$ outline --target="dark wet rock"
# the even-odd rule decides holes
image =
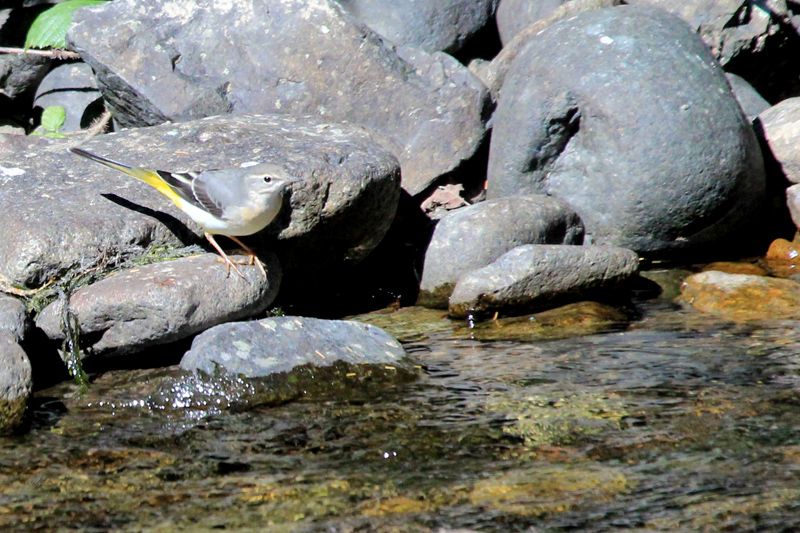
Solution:
[[[487,266],[503,254],[515,247],[528,244],[581,244],[583,240],[583,225],[577,214],[565,202],[543,195],[500,198],[483,202],[451,212],[438,223],[426,252],[418,303],[427,307],[447,308],[448,299],[460,277],[468,272]]]
[[[362,260],[380,242],[392,222],[400,195],[398,161],[379,146],[365,128],[353,125],[323,123],[313,118],[294,118],[282,115],[256,116],[237,115],[131,130],[99,136],[81,145],[86,150],[137,166],[175,171],[235,168],[254,162],[274,162],[284,167],[290,174],[306,179],[304,184],[294,183],[276,220],[260,234],[242,239],[257,251],[275,249],[275,237],[284,249],[284,272],[313,279],[336,268]],[[40,138],[0,136],[0,231],[0,273],[15,285],[36,287],[82,263],[87,258],[116,254],[135,255],[152,245],[180,245],[200,240],[203,231],[155,189],[127,176],[67,153],[63,142]],[[222,247],[230,245],[220,237]]]
[[[24,421],[27,405],[32,389],[32,372],[30,362],[22,347],[18,344],[12,333],[6,330],[0,329],[0,435],[10,433]]]
[[[30,327],[30,319],[25,304],[19,299],[12,296],[0,293],[0,331],[5,331],[9,333],[15,342],[23,342]]]
[[[730,274],[716,271],[700,272],[687,278],[682,285],[681,300],[702,312],[719,316],[735,321],[754,320],[772,320],[800,316],[800,284],[787,279],[773,278],[740,274]]]
[[[726,73],[726,76],[730,84],[732,90],[745,115],[751,122],[757,118],[759,114],[768,109],[770,105],[746,80],[736,74]]]
[[[497,312],[503,315],[518,314],[579,300],[591,299],[610,292],[638,271],[638,256],[629,249],[606,246],[527,245],[518,247],[506,253],[489,266],[470,272],[460,278],[450,298],[449,311],[451,316],[461,318],[472,316],[478,318]]]
[[[124,126],[154,125],[169,120],[179,122],[214,115],[233,113],[284,113],[296,116],[316,115],[327,121],[348,121],[366,125],[385,135],[380,140],[403,164],[403,187],[412,195],[422,192],[437,178],[472,157],[485,135],[485,109],[489,101],[487,88],[455,59],[441,52],[431,55],[406,49],[400,57],[391,45],[347,14],[332,0],[309,3],[301,0],[236,1],[205,4],[187,3],[177,10],[171,2],[141,3],[135,0],[119,0],[96,7],[77,10],[67,41],[94,69],[105,98],[117,121]]]
[[[378,327],[359,322],[328,320],[300,317],[287,316],[266,318],[257,321],[223,324],[207,331],[197,337],[181,362],[181,368],[214,375],[217,365],[230,373],[238,374],[248,377],[259,377],[285,372],[304,365],[326,367],[341,361],[352,365],[370,364],[375,365],[402,365],[406,354],[403,348],[394,338]]]
[[[409,45],[429,53],[440,51],[451,53],[458,51],[477,32],[489,22],[495,10],[497,0],[441,0],[420,2],[412,0],[336,0],[346,11],[388,40],[399,45]]]
[[[279,263],[273,254],[261,254],[267,275],[266,280],[255,265],[238,265],[246,280],[234,273],[227,274],[225,264],[213,253],[198,256],[156,263],[120,272],[75,292],[70,299],[70,310],[79,320],[81,332],[81,349],[85,355],[119,356],[134,353],[156,345],[177,341],[221,323],[247,318],[263,312],[273,301],[280,285],[281,273]],[[63,340],[61,301],[56,301],[42,311],[35,322],[52,339]],[[233,261],[247,261],[246,256],[233,255]]]
[[[510,66],[526,45],[547,27],[561,20],[574,16],[580,12],[621,5],[624,0],[549,0],[542,2],[531,2],[527,0],[503,0],[498,9],[498,26],[504,44],[503,48],[488,65],[470,64],[470,68],[489,88],[494,98],[497,99]]]
[[[731,92],[727,80],[702,41],[679,19],[659,9],[624,7],[587,11],[548,27],[527,45],[511,66],[495,113],[489,163],[488,198],[543,193],[565,200],[580,214],[592,243],[623,246],[652,257],[709,253],[727,238],[743,240],[743,233],[760,214],[765,192],[763,159],[754,133]]]
[[[29,55],[13,54],[0,54],[0,94],[13,99],[35,89],[37,85],[47,73],[52,62],[50,58]]]
[[[102,113],[103,109],[100,92],[97,87],[96,79],[90,66],[84,63],[72,63],[59,66],[50,71],[38,86],[33,104],[44,109],[50,106],[60,106],[66,109],[66,120],[63,126],[59,131],[66,132],[77,131],[90,125],[93,120]]]
[[[786,178],[793,183],[800,183],[800,96],[784,100],[764,111],[758,115],[758,124],[771,153]]]
[[[682,18],[698,33],[721,65],[747,79],[758,81],[757,89],[771,101],[778,101],[790,95],[799,88],[797,79],[800,68],[794,60],[800,52],[800,40],[796,29],[789,21],[797,10],[789,7],[789,3],[782,0],[758,3],[747,0],[733,0],[722,2],[715,0],[686,0],[679,2],[668,0],[625,0],[629,4],[662,8]]]

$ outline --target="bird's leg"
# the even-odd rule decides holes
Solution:
[[[250,262],[251,266],[254,262],[257,265],[265,279],[267,277],[265,269],[262,262],[252,250],[235,236],[227,236],[232,240],[243,248],[247,252],[250,257]]]
[[[231,266],[237,274],[241,277],[246,280],[247,278],[241,273],[232,260],[228,257],[217,243],[211,234],[205,233],[206,238],[218,252],[222,257],[226,264],[226,271],[229,276]]]

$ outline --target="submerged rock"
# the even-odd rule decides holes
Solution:
[[[689,276],[682,285],[681,300],[700,311],[736,321],[745,320],[770,320],[800,317],[800,284],[790,280],[741,274],[732,274],[715,271],[708,271]]]
[[[600,333],[626,326],[633,317],[632,313],[618,307],[591,301],[582,301],[529,315],[498,319],[474,324],[470,331],[470,337],[481,341],[500,341],[533,342],[546,339],[567,338]]]

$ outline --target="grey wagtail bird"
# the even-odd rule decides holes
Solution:
[[[263,265],[254,252],[236,237],[256,234],[266,227],[277,215],[282,205],[283,194],[290,183],[305,180],[291,177],[278,165],[264,163],[243,169],[210,170],[198,172],[170,172],[133,167],[101,157],[78,148],[70,148],[73,153],[127,174],[150,185],[169,199],[195,222],[203,228],[205,237],[224,259],[229,273],[231,267],[244,279],[243,275],[214,239],[214,235],[227,236],[244,249],[250,258],[249,264],[257,264],[262,274],[267,277]]]

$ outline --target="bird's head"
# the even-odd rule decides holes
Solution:
[[[262,196],[280,195],[285,191],[288,185],[295,182],[306,182],[301,178],[291,177],[285,169],[277,165],[269,163],[262,163],[249,168],[247,178],[252,191]]]

